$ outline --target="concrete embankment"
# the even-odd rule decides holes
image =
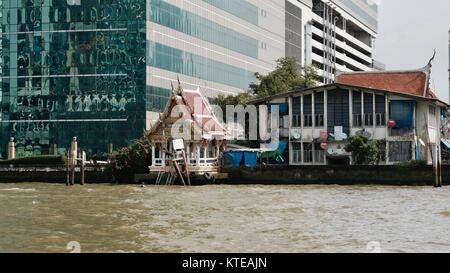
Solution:
[[[229,180],[218,180],[214,182],[198,179],[198,182],[192,181],[194,185],[215,184],[228,184],[232,185],[243,184],[260,184],[303,185],[312,184],[369,185],[402,185],[411,186],[432,185],[432,166],[263,166],[265,167],[229,169]],[[15,166],[13,167],[0,167],[0,183],[31,182],[65,183],[67,178],[66,170],[64,166],[36,166],[32,167],[26,166]],[[112,183],[116,182],[123,184],[139,183],[143,182],[150,184],[154,183],[155,177],[146,175],[141,179],[137,177],[125,179],[121,178],[114,179],[111,174],[102,168],[95,167],[88,167],[86,170],[86,183]],[[450,166],[446,165],[442,167],[443,185],[450,185]],[[76,179],[76,183],[80,183],[80,172],[75,175]]]
[[[66,183],[67,176],[66,167],[64,166],[16,166],[6,167],[2,166],[0,169],[0,183],[36,182],[57,183]],[[88,183],[111,183],[111,176],[103,168],[93,167],[87,167],[85,173],[85,181]],[[75,182],[80,184],[81,176],[78,171],[75,176]]]
[[[229,170],[230,179],[228,183],[233,184],[238,181],[241,184],[290,184],[294,185],[313,184],[324,184],[355,185],[359,184],[368,185],[401,185],[410,186],[433,185],[432,170],[432,166],[407,166],[395,165],[393,166],[270,166],[251,168],[241,168]],[[442,167],[443,185],[450,185],[450,166],[446,165]]]

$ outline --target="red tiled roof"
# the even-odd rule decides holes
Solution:
[[[225,128],[215,115],[208,101],[201,93],[199,89],[195,90],[186,90],[181,88],[181,85],[176,92],[173,92],[168,102],[164,111],[160,116],[159,120],[153,125],[148,134],[151,135],[157,132],[161,127],[165,120],[175,114],[175,116],[181,112],[184,119],[197,125],[201,131],[203,139],[213,139],[217,137],[227,137],[231,136],[230,132]],[[179,106],[176,112],[172,113],[175,106]]]
[[[190,112],[194,119],[205,132],[210,134],[219,133],[224,134],[228,134],[228,132],[214,114],[208,101],[201,93],[199,89],[195,90],[183,90],[181,95],[189,108]]]
[[[367,72],[342,73],[336,77],[336,83],[382,90],[411,95],[416,96],[424,96],[424,92],[428,87],[429,70],[425,68],[423,70],[405,71]],[[428,89],[424,97],[436,98],[434,94]]]

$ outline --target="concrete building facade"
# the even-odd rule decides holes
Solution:
[[[392,164],[414,160],[424,160],[431,164],[431,152],[432,146],[440,148],[442,136],[442,113],[448,108],[448,104],[438,99],[435,94],[429,88],[431,65],[421,69],[404,71],[362,72],[341,73],[337,77],[336,83],[303,90],[296,90],[255,101],[254,104],[284,105],[286,110],[281,116],[279,125],[281,141],[288,141],[290,147],[286,151],[285,158],[289,158],[289,165],[303,165],[350,164],[355,161],[351,154],[344,150],[350,136],[363,135],[376,144],[381,152],[378,160],[380,164]]]

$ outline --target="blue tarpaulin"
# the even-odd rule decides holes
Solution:
[[[269,112],[272,113],[277,105],[279,108],[279,113],[284,114],[289,112],[288,108],[288,104],[286,103],[269,103],[268,106]]]
[[[228,152],[224,153],[224,156],[229,167],[239,167],[242,161],[243,156],[243,152],[239,152],[238,151],[234,152]]]
[[[414,101],[408,100],[394,100],[390,102],[390,118],[396,121],[396,129],[409,128],[413,128],[414,126],[414,120],[413,122],[414,114]]]
[[[450,140],[442,139],[441,140],[442,143],[446,149],[450,150]]]
[[[256,167],[257,163],[257,157],[258,153],[256,152],[244,152],[244,165],[249,168]]]

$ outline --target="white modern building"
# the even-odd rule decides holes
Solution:
[[[147,2],[146,30],[147,42],[146,96],[147,114],[147,128],[156,119],[163,108],[170,93],[170,85],[179,76],[184,87],[192,89],[199,88],[206,97],[213,98],[219,94],[230,95],[239,93],[247,89],[249,84],[255,80],[254,73],[267,74],[274,69],[278,58],[288,56],[295,57],[301,65],[316,64],[319,68],[320,81],[324,84],[332,83],[336,71],[348,72],[355,71],[371,71],[374,66],[373,54],[374,40],[377,34],[377,14],[378,6],[366,0],[230,0],[226,1],[210,0],[153,0]]]
[[[385,66],[373,60],[374,45],[377,34],[377,25],[378,5],[370,0],[290,0],[286,10],[289,12],[290,6],[294,5],[302,10],[302,32],[304,33],[301,45],[303,49],[304,55],[300,60],[302,65],[315,64],[320,68],[319,73],[321,80],[324,84],[332,83],[335,77],[335,72],[347,72],[360,71],[383,70]],[[289,39],[286,36],[287,44]],[[286,24],[286,28],[290,27]]]

